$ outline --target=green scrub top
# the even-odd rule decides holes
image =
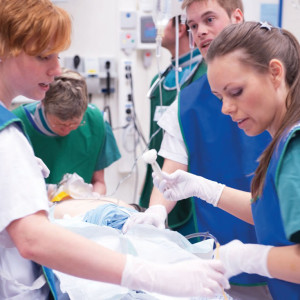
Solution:
[[[90,183],[93,175],[94,171],[99,170],[104,168],[120,157],[120,154],[113,136],[109,125],[104,122],[102,114],[94,105],[89,105],[83,117],[84,125],[77,128],[64,137],[56,135],[49,136],[38,130],[32,118],[32,114],[36,110],[38,103],[35,103],[27,105],[23,105],[12,111],[22,120],[33,147],[36,156],[42,159],[49,169],[51,173],[45,182],[55,184],[60,182],[64,174],[75,172],[83,178],[85,182]]]
[[[191,233],[194,233],[193,229],[181,229],[181,226],[187,223],[188,219],[191,219],[192,213],[192,205],[190,199],[186,199],[178,202],[174,208],[168,216],[168,226],[173,229],[178,231],[184,235]],[[173,103],[177,95],[177,90],[175,84],[175,79],[174,74],[168,75],[173,70],[174,72],[174,65],[170,65],[161,76],[162,80],[162,105],[168,107]],[[182,82],[182,78],[180,79],[181,83],[181,89],[185,87],[206,73],[207,68],[205,63],[202,61],[200,55],[198,62],[190,67],[189,63],[190,54],[182,55],[179,65],[184,65],[184,70],[190,69],[190,74],[184,77],[186,81]],[[157,124],[157,120],[155,116],[157,109],[161,105],[160,100],[160,95],[159,86],[157,83],[158,75],[156,75],[151,83],[151,88],[156,82],[156,86],[152,91],[150,95],[150,138],[160,128]],[[139,203],[143,207],[147,208],[149,205],[150,198],[153,188],[152,169],[149,164],[147,168],[145,181]],[[161,129],[151,140],[149,145],[149,149],[155,149],[159,151],[163,137],[163,133]],[[157,160],[158,164],[162,167],[164,159],[158,155]],[[197,48],[194,53],[195,56],[199,55],[199,51]],[[172,86],[173,81],[173,88]]]
[[[278,178],[276,183],[276,187],[278,195],[283,223],[287,239],[295,243],[300,243],[300,174],[299,170],[300,164],[300,134],[297,132],[288,145],[284,156],[281,165],[281,167],[278,174]]]

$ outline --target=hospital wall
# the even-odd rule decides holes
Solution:
[[[129,203],[138,201],[146,170],[145,164],[140,157],[146,146],[141,139],[133,140],[134,131],[130,127],[123,128],[127,123],[124,118],[128,93],[128,79],[124,70],[124,63],[129,62],[132,70],[132,74],[134,109],[137,117],[137,123],[141,130],[140,134],[149,142],[150,103],[146,96],[152,77],[157,73],[158,69],[162,70],[169,64],[170,56],[168,52],[163,49],[159,62],[159,69],[155,55],[155,49],[131,49],[127,54],[121,49],[122,43],[120,36],[124,31],[121,27],[121,12],[139,11],[140,7],[138,0],[56,0],[56,4],[66,9],[72,16],[74,26],[73,30],[71,47],[61,54],[63,65],[66,58],[71,58],[78,54],[81,58],[100,57],[111,60],[113,64],[111,87],[115,90],[108,96],[101,92],[92,94],[91,101],[102,110],[106,107],[106,112],[110,112],[112,127],[122,154],[122,158],[107,169],[105,175],[108,188],[108,193]],[[289,29],[299,38],[300,26],[300,9],[292,7],[296,1],[285,0],[283,12],[283,27]],[[277,4],[279,1],[244,0],[246,20],[260,20],[262,4]],[[146,68],[144,59],[146,51],[151,55],[146,62],[150,64]],[[269,12],[268,8],[263,12],[267,14],[272,13],[272,5]],[[133,165],[137,159],[137,165]]]

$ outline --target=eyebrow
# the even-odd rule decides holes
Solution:
[[[225,91],[227,90],[229,85],[230,85],[230,83],[226,85],[223,89],[223,91],[227,92]],[[212,90],[210,91],[214,94],[219,94],[217,91]]]
[[[223,91],[225,91],[229,88],[227,87],[232,83],[228,83],[223,89]]]
[[[200,16],[200,19],[202,19],[206,17],[208,15],[213,14],[217,14],[213,11],[208,11],[206,12]],[[192,22],[196,22],[192,20],[194,19],[189,19],[191,20],[187,20],[187,24],[191,23]]]

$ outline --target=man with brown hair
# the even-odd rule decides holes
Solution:
[[[150,89],[148,95],[150,102],[150,137],[149,148],[159,151],[163,137],[163,132],[159,127],[158,122],[163,113],[174,101],[178,94],[176,79],[176,17],[178,21],[178,66],[181,70],[178,74],[178,82],[180,90],[184,88],[206,73],[206,65],[203,61],[202,57],[198,48],[190,47],[188,25],[180,23],[182,19],[180,15],[170,19],[164,30],[162,41],[162,47],[168,50],[171,55],[171,63],[161,74],[157,74],[152,80]],[[191,222],[186,223],[182,221],[189,218],[191,207],[191,203],[189,199],[178,202],[168,217],[168,226],[184,235],[195,232],[195,228]],[[144,184],[139,203],[142,207],[148,208],[151,195],[153,189],[152,172],[152,167],[148,165]],[[158,157],[158,164],[162,167],[164,161],[163,157]]]
[[[94,105],[88,103],[87,88],[85,78],[75,71],[67,69],[63,69],[62,73],[51,83],[44,99],[40,102],[36,102],[20,106],[13,111],[24,123],[26,132],[30,139],[35,153],[47,166],[50,170],[50,176],[45,180],[49,184],[58,184],[66,173],[76,173],[82,177],[84,181],[93,185],[93,190],[102,195],[106,195],[106,185],[104,175],[104,169],[120,158],[120,154],[110,125],[104,120],[102,112]]]

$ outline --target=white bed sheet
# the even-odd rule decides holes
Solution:
[[[196,244],[192,244],[180,234],[176,232],[168,230],[161,230],[149,225],[138,225],[129,230],[124,236],[120,231],[113,228],[81,222],[80,218],[72,218],[70,219],[52,220],[53,222],[85,237],[109,248],[123,253],[130,254],[155,262],[172,263],[190,259],[194,259],[198,256],[204,258],[208,258],[212,256],[213,240],[207,240]],[[67,292],[71,300],[93,300],[97,299],[106,300],[127,300],[131,299],[150,300],[204,300],[207,298],[184,298],[170,297],[153,293],[137,293],[120,286],[83,279],[72,276],[57,271],[53,271],[60,281],[60,287],[63,292]],[[221,295],[212,299],[223,299],[225,298]],[[228,295],[228,300],[233,299]]]

